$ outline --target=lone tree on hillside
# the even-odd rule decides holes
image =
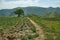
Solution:
[[[18,15],[19,18],[21,16],[19,15],[24,15],[24,10],[20,9],[17,9],[13,12]]]

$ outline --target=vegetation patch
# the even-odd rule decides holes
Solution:
[[[32,36],[32,34],[26,35],[21,39],[23,40],[33,40],[33,38],[35,38],[39,36],[39,34],[37,33],[33,34]]]
[[[10,26],[16,25],[16,23],[17,23],[22,20],[20,19],[21,17],[20,18],[16,17],[0,17],[0,28],[3,29],[4,29]]]
[[[31,29],[33,32],[36,32],[36,27],[34,26],[32,26]]]
[[[41,26],[44,31],[44,33],[46,37],[46,39],[44,40],[60,40],[60,18],[46,18],[42,17],[44,18],[36,16],[31,16],[30,18],[32,19]]]

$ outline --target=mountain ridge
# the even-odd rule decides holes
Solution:
[[[34,14],[40,16],[44,15],[50,12],[60,12],[60,7],[53,8],[53,7],[46,8],[42,7],[18,7],[16,8],[10,9],[4,9],[0,10],[0,16],[14,16],[15,14],[14,15],[14,10],[18,9],[17,8],[20,9],[18,8],[22,8],[23,9],[25,13],[23,14],[28,15]]]

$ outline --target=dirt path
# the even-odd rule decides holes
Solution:
[[[29,19],[32,24],[36,27],[37,33],[39,33],[39,37],[38,37],[35,39],[33,40],[44,40],[44,35],[43,31],[40,26],[31,19],[28,17],[26,18]]]

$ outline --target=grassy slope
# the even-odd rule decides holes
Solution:
[[[0,17],[0,29],[3,29],[8,27],[11,26],[15,25],[18,21],[19,23],[21,16],[20,18],[16,17]]]
[[[47,37],[46,40],[54,40],[55,37],[55,40],[60,40],[60,20],[55,18],[57,20],[54,20],[54,18],[50,19],[46,20],[48,19],[38,17],[36,16],[34,16],[30,17],[40,25],[42,26],[42,30],[43,29],[46,36]]]

